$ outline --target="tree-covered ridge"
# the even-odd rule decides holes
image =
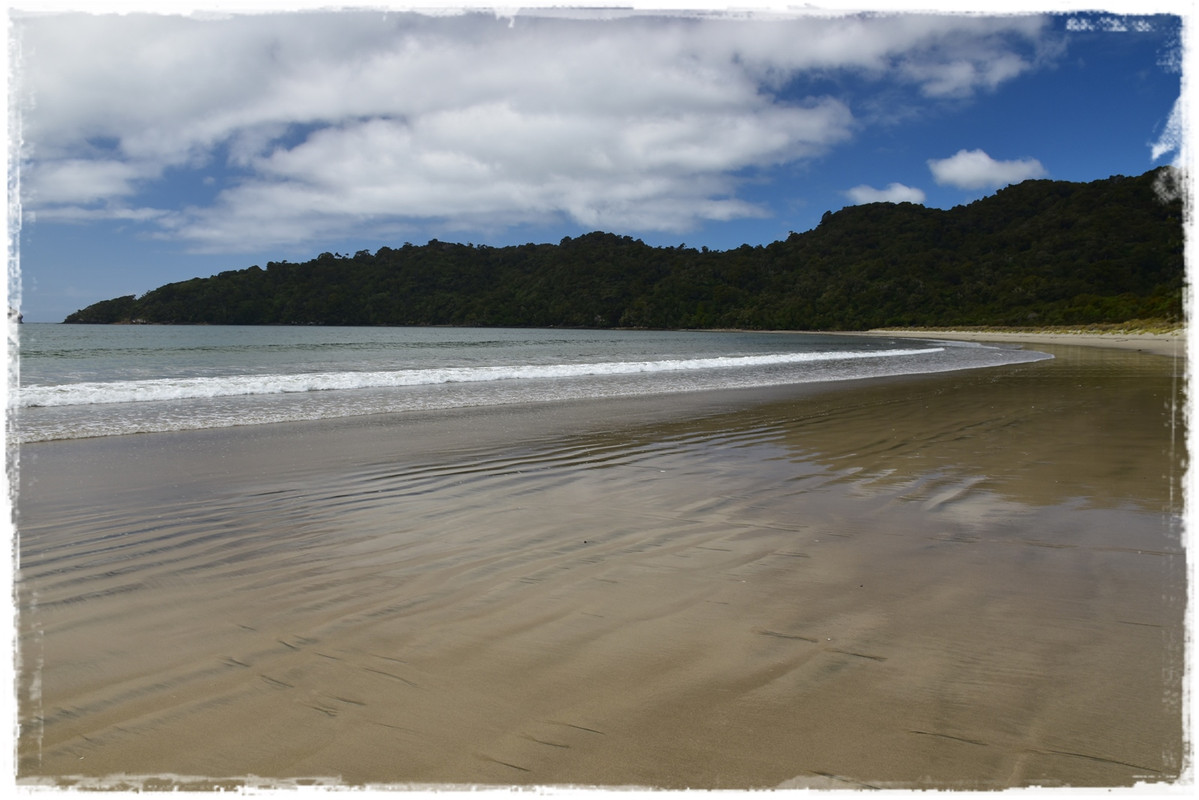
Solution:
[[[1172,176],[1162,167],[1138,177],[1119,176],[1086,184],[1033,179],[947,212],[908,203],[855,205],[825,216],[816,229],[774,243],[722,251],[652,247],[630,237],[597,232],[551,244],[529,244],[499,248],[438,242],[339,256],[327,252],[303,264],[279,262],[166,285],[144,294],[99,302],[68,316],[67,323],[414,325],[711,328],[846,330],[890,326],[1082,324],[1143,319],[1181,320],[1184,276],[1182,200],[1162,200],[1156,185]]]

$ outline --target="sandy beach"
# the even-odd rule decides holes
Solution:
[[[1035,344],[1055,359],[1005,367],[842,384],[511,407],[39,443],[20,447],[18,777],[20,784],[196,788],[324,783],[339,786],[558,785],[744,789],[769,787],[991,789],[1030,786],[1118,787],[1177,781],[1184,765],[1182,709],[1187,571],[1182,539],[1183,359],[1058,341]]]
[[[1076,332],[1068,333],[1044,332],[1021,332],[974,330],[898,330],[886,329],[864,332],[860,335],[885,336],[898,336],[965,341],[1012,343],[1031,346],[1044,345],[1066,345],[1128,350],[1180,358],[1185,357],[1187,338],[1185,330],[1180,329],[1166,333],[1143,333],[1121,332],[1099,333]]]

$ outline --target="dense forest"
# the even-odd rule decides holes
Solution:
[[[67,323],[417,325],[848,330],[892,326],[1083,324],[1145,319],[1180,320],[1183,313],[1183,201],[1163,201],[1155,187],[1160,179],[1177,179],[1162,168],[1137,177],[1118,176],[1086,184],[1032,179],[967,205],[944,211],[907,203],[858,205],[825,215],[817,228],[770,244],[718,251],[649,246],[632,237],[596,232],[554,243],[496,247],[431,242],[345,256],[326,252],[306,263],[275,262],[166,285],[144,294],[103,301],[69,315]]]

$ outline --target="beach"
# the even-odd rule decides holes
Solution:
[[[864,335],[879,336],[904,336],[961,341],[1013,343],[1035,347],[1039,345],[1065,345],[1128,350],[1181,358],[1186,357],[1186,330],[1180,328],[1169,332],[1144,332],[1116,331],[1099,333],[1082,331],[1067,333],[1044,331],[982,330],[913,330],[887,329],[865,332]]]
[[[669,789],[1118,787],[1177,781],[1184,767],[1183,699],[1187,570],[1181,521],[1185,447],[1182,358],[1055,340],[1028,344],[1053,360],[936,374],[807,385],[506,406],[32,443],[18,448],[18,782],[26,785],[132,787],[529,785],[632,786]]]

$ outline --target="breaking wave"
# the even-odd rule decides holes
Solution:
[[[941,346],[915,349],[894,349],[871,351],[835,351],[714,357],[689,359],[483,366],[444,366],[429,368],[378,371],[339,371],[280,374],[212,376],[22,386],[18,391],[18,404],[22,407],[74,406],[280,394],[514,380],[547,379],[761,367],[828,361],[892,358],[942,352]]]

